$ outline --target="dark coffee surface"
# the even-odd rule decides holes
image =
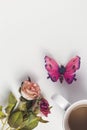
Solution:
[[[71,130],[87,130],[87,107],[81,107],[79,108],[78,108],[72,111],[69,117],[68,121],[70,129]]]

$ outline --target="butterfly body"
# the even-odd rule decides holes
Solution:
[[[64,74],[66,70],[66,69],[62,64],[60,68],[59,66],[59,72],[60,74]]]
[[[55,60],[47,56],[45,56],[45,64],[46,62],[45,67],[48,72],[48,78],[51,78],[52,81],[55,82],[59,79],[61,83],[62,83],[64,79],[65,79],[68,84],[70,84],[74,81],[72,80],[76,80],[75,76],[76,76],[75,72],[80,68],[80,58],[81,57],[77,56],[76,57],[71,59],[66,66],[61,65],[60,67]]]
[[[59,75],[59,79],[62,84],[64,77],[64,75],[65,71],[66,73],[66,68],[62,65],[61,65],[58,70]]]

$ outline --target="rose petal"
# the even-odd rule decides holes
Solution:
[[[25,99],[29,100],[33,100],[39,97],[40,96],[40,92],[41,92],[40,88],[38,84],[27,81],[24,81],[21,87],[21,94]]]

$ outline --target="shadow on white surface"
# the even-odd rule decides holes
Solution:
[[[77,76],[77,81],[72,83],[71,85],[68,85],[65,83],[63,88],[60,89],[60,93],[71,103],[73,103],[79,100],[86,99],[87,99],[87,89],[85,88],[85,84],[83,80],[83,77],[79,76]]]

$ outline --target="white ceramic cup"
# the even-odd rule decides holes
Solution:
[[[65,111],[65,112],[63,120],[63,130],[71,130],[69,127],[68,121],[69,117],[69,116],[73,109],[74,110],[76,108],[78,108],[82,106],[87,106],[87,100],[81,100],[76,102],[72,104],[69,103],[65,98],[60,95],[53,95],[52,98],[53,101]]]

